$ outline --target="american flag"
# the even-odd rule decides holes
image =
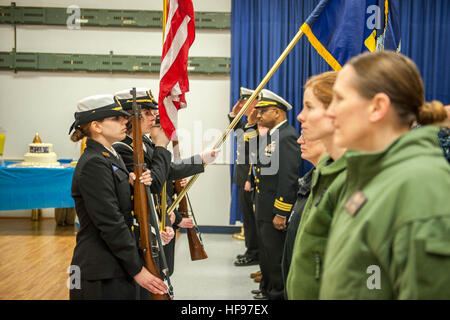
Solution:
[[[192,0],[169,0],[167,11],[167,22],[165,29],[160,76],[159,105],[160,123],[167,136],[172,140],[176,137],[177,117],[178,110],[186,107],[185,93],[189,91],[189,85],[187,69],[188,55],[189,49],[195,38],[195,20]]]

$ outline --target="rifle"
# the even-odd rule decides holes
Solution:
[[[204,249],[203,244],[201,240],[201,236],[191,207],[191,211],[194,218],[194,228],[187,228],[187,234],[190,252],[192,262],[193,261],[200,260],[208,258],[208,257]],[[189,216],[187,203],[186,198],[182,198],[180,202],[178,210],[181,212],[184,218],[188,218]],[[180,155],[178,145],[178,141],[173,140],[174,159],[179,161]],[[183,188],[180,180],[175,180],[175,193],[180,194]],[[189,203],[190,206],[190,200]]]
[[[168,294],[171,299],[173,299],[173,288],[171,284],[170,279],[168,275],[169,270],[166,259],[160,234],[158,230],[158,222],[157,215],[152,194],[149,186],[145,186],[148,202],[150,209],[150,224],[155,230],[156,236],[160,250],[161,254],[160,255],[161,271],[167,283],[168,289]]]
[[[134,185],[134,211],[138,216],[140,228],[140,244],[143,255],[145,266],[151,274],[161,279],[162,278],[152,255],[149,227],[148,214],[148,202],[145,185],[139,182],[139,178],[143,173],[145,165],[143,151],[143,145],[140,121],[141,113],[141,109],[136,102],[136,90],[134,87],[130,92],[133,98],[132,111],[132,126],[133,130],[132,134],[134,149],[133,147],[134,172],[136,179]],[[154,294],[152,292],[152,300],[170,300],[170,297],[167,293],[162,295]],[[162,247],[160,247],[160,252],[162,251]],[[157,228],[155,231],[158,232]]]

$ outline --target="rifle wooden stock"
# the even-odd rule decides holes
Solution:
[[[204,249],[203,245],[198,237],[196,230],[193,228],[186,228],[189,246],[191,258],[192,261],[200,260],[208,258],[208,257]],[[189,218],[188,209],[186,198],[182,197],[184,198],[180,201],[178,209],[182,214],[183,218]],[[179,161],[180,157],[178,146],[178,141],[172,141],[173,145],[174,153],[174,158]],[[183,189],[181,186],[181,181],[176,179],[175,184],[175,193],[180,194]]]
[[[132,132],[133,144],[134,172],[136,179],[134,183],[134,213],[138,216],[140,228],[140,243],[145,265],[149,272],[162,280],[159,270],[152,256],[151,243],[151,234],[149,229],[148,210],[148,204],[145,186],[144,184],[140,183],[139,178],[143,174],[144,168],[143,142],[142,137],[140,121],[140,110],[136,103],[136,92],[134,87],[131,93],[133,96]],[[160,295],[152,293],[152,300],[170,300],[169,294]],[[164,250],[161,247],[160,250]]]
[[[200,260],[208,258],[208,257],[204,249],[202,244],[199,239],[196,230],[193,228],[186,228],[190,252],[192,262],[193,261]],[[182,214],[183,218],[189,218],[186,198],[183,198],[180,204],[178,209]],[[175,191],[179,194],[182,190],[181,183],[178,179],[175,183]]]

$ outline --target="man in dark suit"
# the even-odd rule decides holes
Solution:
[[[246,252],[237,256],[234,265],[239,266],[244,266],[255,265],[259,262],[258,245],[254,208],[254,188],[249,185],[253,182],[249,178],[249,172],[251,169],[250,157],[249,138],[257,136],[256,115],[254,108],[258,101],[256,99],[246,111],[247,121],[240,120],[234,129],[236,134],[237,141],[236,162],[233,182],[237,185],[239,194],[239,200],[243,218]],[[253,92],[252,90],[242,87],[240,89],[240,98],[231,111],[228,116],[231,123],[237,114],[244,105]],[[247,188],[244,187],[247,183]]]
[[[288,123],[286,113],[293,108],[288,102],[271,91],[265,89],[260,92],[262,96],[255,108],[258,110],[257,121],[259,126],[268,128],[267,135],[259,137],[258,161],[255,167],[256,196],[255,200],[256,212],[256,221],[258,233],[262,279],[259,293],[255,294],[255,299],[283,299],[284,293],[284,286],[281,268],[281,261],[286,233],[286,222],[289,217],[292,207],[296,200],[297,183],[301,161],[297,140],[299,136],[298,132]]]

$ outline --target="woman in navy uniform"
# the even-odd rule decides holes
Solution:
[[[86,98],[79,102],[75,116],[75,120],[68,134],[75,130],[70,139],[75,142],[87,137],[86,148],[76,166],[72,183],[72,194],[80,224],[71,266],[80,273],[73,276],[80,276],[80,283],[70,288],[70,299],[136,299],[136,282],[151,292],[161,294],[166,292],[167,288],[163,281],[151,274],[144,266],[139,254],[136,240],[132,231],[133,221],[130,188],[130,175],[122,160],[112,147],[113,142],[122,140],[126,134],[126,125],[128,114],[116,104],[112,95],[99,95]],[[150,186],[151,180],[148,170],[141,178],[141,181]]]
[[[162,191],[164,184],[167,180],[170,168],[171,154],[166,148],[169,142],[169,140],[163,131],[159,130],[155,136],[156,146],[145,134],[149,133],[155,121],[158,108],[155,100],[150,90],[142,88],[136,88],[136,102],[141,108],[140,126],[143,137],[144,162],[151,171],[152,183],[150,187],[151,192],[156,195]],[[130,119],[126,124],[127,134],[123,140],[113,143],[113,147],[122,157],[125,165],[129,172],[134,172],[133,140],[131,136],[132,130],[132,123]],[[169,218],[167,216],[165,230],[160,232],[161,239],[163,243],[166,260],[169,262],[173,260],[171,256],[172,252],[167,248],[167,244],[171,242],[175,234]],[[130,92],[131,88],[117,92],[114,96],[115,102],[127,112],[132,113],[132,106],[133,98]],[[152,298],[144,289],[140,289],[139,298],[144,300]],[[162,263],[158,258],[156,263]],[[155,200],[155,206],[157,205]]]
[[[149,133],[155,122],[157,111],[157,104],[150,90],[146,89],[136,88],[136,101],[141,107],[141,131],[143,138],[144,161],[151,172],[152,183],[150,189],[153,194],[157,194],[161,192],[169,174],[171,154],[166,148],[169,142],[169,140],[163,131],[159,129],[155,136],[156,146],[145,134]],[[124,161],[126,167],[130,173],[134,171],[133,145],[133,141],[130,135],[133,128],[130,119],[127,124],[127,135],[123,140],[113,143],[113,148],[120,154]],[[118,93],[114,96],[115,102],[127,112],[132,112],[132,102],[131,89],[127,89]],[[167,230],[161,232],[161,236],[164,243],[170,242],[174,235],[169,219],[167,219]]]

